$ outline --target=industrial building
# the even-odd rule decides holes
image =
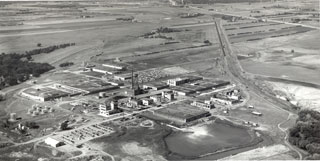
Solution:
[[[173,86],[169,88],[174,92],[174,93],[178,95],[185,96],[192,94],[196,92],[195,90],[188,89],[176,86]]]
[[[131,79],[131,88],[126,90],[125,92],[128,96],[133,97],[135,97],[137,95],[143,94],[144,92],[142,88],[140,88],[139,81],[139,76],[138,74],[134,74],[132,70],[131,76],[132,74]]]
[[[174,100],[174,95],[173,91],[163,91],[162,94],[162,98],[164,99],[168,99],[170,101]]]
[[[64,145],[65,145],[65,143],[57,140],[50,137],[46,138],[44,142],[48,145],[52,146],[53,147],[58,147]]]
[[[167,84],[170,86],[178,86],[189,82],[190,80],[187,78],[173,78],[175,79],[171,79],[167,80]]]
[[[114,114],[122,112],[122,110],[118,108],[118,102],[116,100],[112,100],[112,102],[111,100],[109,104],[109,102],[105,102],[105,103],[99,105],[99,115],[106,117]]]
[[[148,106],[152,104],[153,102],[153,100],[149,98],[143,98],[142,100],[142,104],[146,106]]]
[[[202,80],[202,77],[193,76],[189,76],[182,79],[171,79],[166,82],[170,85],[170,89],[174,91],[175,93],[179,95],[186,96],[194,93],[198,93],[207,90],[209,90],[224,86],[230,84],[230,82],[224,81],[213,81],[213,82],[210,80]]]
[[[200,119],[201,118],[207,117],[211,115],[209,112],[198,108],[195,108],[189,105],[185,104],[181,104],[180,106],[178,105],[168,107],[157,110],[156,109],[153,113],[154,115],[174,122],[178,124],[183,124]]]
[[[208,110],[215,108],[214,103],[209,100],[207,100],[203,102],[198,101],[194,101],[190,104],[193,106],[194,106]]]
[[[151,98],[149,99],[152,99],[154,103],[161,103],[162,99],[162,96],[160,95],[154,95],[149,97]]]
[[[96,72],[104,74],[107,74],[112,75],[121,73],[121,71],[115,68],[107,67],[109,66],[100,65],[96,65],[96,66],[88,68],[86,68],[86,69]]]
[[[102,64],[102,66],[115,69],[118,70],[124,70],[127,68],[125,66],[119,63],[115,63],[111,62],[113,63],[106,63]]]
[[[130,80],[132,77],[131,73],[128,73],[124,74],[114,75],[114,79],[117,80],[123,81]]]
[[[211,97],[210,100],[211,101],[218,104],[225,105],[231,105],[239,102],[239,100],[230,99],[228,98],[224,98],[220,97],[220,98],[215,97]]]
[[[164,89],[169,87],[170,86],[166,84],[161,82],[151,82],[153,83],[144,84],[143,87],[145,89],[159,90]]]
[[[262,116],[262,113],[255,111],[250,112],[254,115],[258,116]]]
[[[141,104],[142,106],[142,100],[133,98],[129,98],[126,104],[128,108],[129,107],[132,108],[136,108],[140,106]]]
[[[72,94],[62,91],[47,87],[43,87],[41,88],[29,88],[25,90],[24,90],[20,93],[22,97],[23,97],[37,101],[43,102],[59,98],[64,97],[71,95]]]

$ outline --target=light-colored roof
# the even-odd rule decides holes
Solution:
[[[45,139],[45,143],[53,145],[60,143],[61,142],[50,137],[49,137]]]

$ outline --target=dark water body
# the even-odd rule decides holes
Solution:
[[[199,158],[199,156],[205,155],[211,153],[224,149],[241,146],[250,143],[252,140],[252,138],[247,130],[243,128],[231,126],[227,124],[217,123],[212,123],[212,124],[199,127],[192,129],[196,132],[192,133],[182,132],[176,132],[171,134],[165,138],[165,141],[169,150],[174,154],[179,156],[183,156],[186,158]],[[175,159],[170,157],[169,157],[169,159]]]

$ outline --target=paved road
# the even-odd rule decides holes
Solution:
[[[281,128],[281,124],[282,124],[288,121],[290,116],[295,115],[293,112],[286,110],[291,108],[290,104],[288,102],[284,102],[276,98],[271,94],[266,92],[262,92],[260,88],[256,85],[255,86],[254,81],[250,80],[246,74],[243,70],[236,56],[233,52],[230,44],[223,28],[220,22],[217,19],[216,23],[216,27],[221,44],[222,51],[224,56],[224,61],[226,65],[229,75],[234,78],[232,79],[246,86],[262,99],[268,102],[276,108],[280,110],[284,111],[288,113],[288,119],[285,120],[279,124],[278,123],[278,128],[283,132],[286,134],[285,138],[284,139],[285,144],[287,144],[290,149],[294,151],[298,154],[300,159],[302,159],[302,155],[299,149],[290,145],[287,140],[287,135],[288,135],[286,131],[286,130]]]

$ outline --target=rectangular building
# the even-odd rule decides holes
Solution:
[[[186,83],[190,81],[189,80],[188,78],[173,78],[175,79],[171,79],[167,80],[167,84],[170,86],[178,86]]]
[[[193,106],[194,106],[208,110],[215,108],[214,104],[210,101],[201,102],[199,101],[194,101],[190,104]]]
[[[112,63],[105,63],[101,65],[106,67],[115,69],[120,70],[125,70],[126,68],[126,67],[120,64]]]
[[[151,82],[153,83],[148,83],[143,85],[143,88],[146,89],[159,90],[164,89],[169,87],[170,86],[166,84],[161,82]]]
[[[207,111],[197,108],[191,106],[187,104],[183,104],[177,105],[177,104],[173,106],[167,107],[157,110],[154,111],[154,115],[158,116],[167,120],[172,121],[178,124],[184,124],[189,122],[194,121],[201,118],[210,116],[211,114]]]
[[[49,145],[53,147],[58,147],[64,145],[65,145],[64,142],[59,141],[50,137],[46,138],[44,142],[48,145]]]

